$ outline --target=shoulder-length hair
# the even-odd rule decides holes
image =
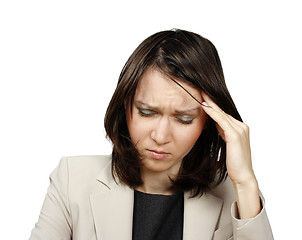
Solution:
[[[154,67],[164,73],[172,80],[179,80],[184,81],[203,91],[210,96],[215,103],[218,104],[223,111],[231,115],[238,120],[242,121],[225,83],[223,71],[217,51],[214,45],[208,40],[199,35],[192,32],[181,30],[175,30],[158,32],[144,40],[135,50],[126,63],[119,77],[117,86],[107,109],[104,123],[107,136],[111,141],[113,145],[112,156],[112,175],[120,181],[132,188],[134,188],[143,184],[140,171],[140,157],[135,147],[130,138],[126,123],[125,108],[125,103],[129,101],[131,107],[138,83],[143,73],[150,67]],[[211,186],[221,183],[227,177],[226,160],[226,144],[219,135],[213,120],[208,115],[205,127],[192,149],[184,158],[180,169],[177,178],[172,180],[173,188],[178,191],[191,191],[191,196],[194,197],[202,194],[210,190]]]

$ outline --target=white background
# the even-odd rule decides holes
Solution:
[[[218,49],[224,69],[227,84],[235,102],[245,122],[250,126],[253,163],[260,187],[266,199],[267,208],[275,239],[298,239],[301,226],[301,151],[301,63],[302,50],[301,23],[301,8],[298,1],[238,1],[102,1],[30,0],[24,1],[2,0],[0,4],[0,172],[0,201],[1,239],[28,239],[36,221],[49,183],[48,176],[57,165],[61,157],[66,155],[109,154],[111,150],[103,129],[103,120],[105,111],[116,84],[120,72],[128,57],[141,41],[157,31],[178,28],[194,31],[211,40]]]

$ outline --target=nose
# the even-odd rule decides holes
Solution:
[[[161,118],[160,118],[158,122],[155,123],[154,128],[153,128],[151,133],[151,137],[157,144],[162,145],[170,142],[172,137],[171,133],[171,129],[169,121],[169,119],[163,117]]]

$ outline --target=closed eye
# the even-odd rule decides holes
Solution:
[[[192,123],[194,118],[191,117],[186,115],[180,115],[178,116],[175,117],[182,123],[185,124],[191,124]]]
[[[180,123],[185,124],[191,124],[193,122],[194,118],[190,116],[186,115],[176,115],[175,117]],[[157,114],[157,112],[153,110],[147,109],[145,109],[137,107],[138,111],[140,115],[146,117],[150,117],[156,114]]]
[[[139,112],[139,113],[141,116],[145,116],[148,117],[153,115],[157,113],[156,112],[152,110],[147,109],[137,108]]]

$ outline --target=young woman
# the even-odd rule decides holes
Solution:
[[[219,56],[213,44],[208,40],[194,33],[180,30],[158,32],[142,42],[129,58],[120,75],[117,86],[107,110],[105,118],[105,127],[107,134],[113,145],[112,156],[83,156],[63,158],[58,166],[51,175],[51,182],[38,222],[32,232],[31,240],[44,239],[66,239],[81,240],[96,239],[100,240],[129,239],[170,239],[177,240],[212,239],[216,240],[229,239],[273,239],[263,200],[259,193],[257,181],[252,168],[248,126],[244,124],[227,89]]]

